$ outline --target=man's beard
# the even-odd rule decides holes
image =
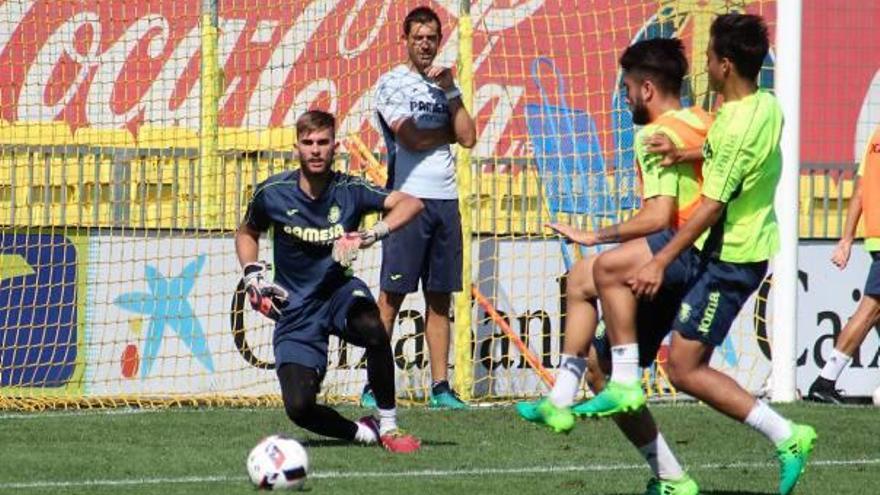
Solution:
[[[647,108],[642,101],[637,101],[633,103],[633,107],[631,110],[632,115],[633,123],[637,125],[645,125],[650,122],[650,118],[649,113]]]

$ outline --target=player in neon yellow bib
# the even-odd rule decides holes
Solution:
[[[709,117],[700,109],[681,109],[679,97],[683,77],[687,72],[687,63],[681,41],[673,39],[654,39],[637,43],[627,49],[621,57],[628,102],[636,124],[648,124],[636,135],[636,151],[643,191],[643,206],[636,216],[625,222],[593,232],[582,232],[566,225],[555,224],[550,227],[573,241],[589,246],[597,244],[637,238],[675,226],[685,218],[699,198],[701,155],[697,154],[694,160],[683,160],[670,167],[662,167],[663,155],[649,151],[647,137],[660,132],[681,149],[701,149],[710,123]],[[610,357],[591,348],[597,325],[596,293],[592,275],[594,257],[578,261],[568,275],[566,320],[562,359],[555,386],[549,396],[536,402],[517,403],[518,412],[526,420],[546,425],[556,432],[566,432],[572,429],[575,421],[572,406],[587,364],[585,359],[589,351],[593,363],[600,362],[601,371],[591,374],[591,387],[598,392],[605,382],[600,377],[610,369]],[[649,484],[648,493],[660,492],[670,495],[692,495],[698,492],[698,486],[684,471],[657,429],[649,412],[645,410],[639,415],[620,419],[618,423],[626,435],[647,459],[655,475]],[[666,309],[678,307],[674,300],[662,305],[659,301],[645,304],[641,310],[644,316],[640,330],[645,346],[646,366],[651,364],[661,342],[669,330],[675,312]],[[607,350],[603,340],[597,339],[597,347]]]
[[[635,319],[637,299],[653,299],[661,288],[685,293],[674,324],[669,359],[669,374],[674,386],[730,417],[754,427],[775,444],[780,465],[779,493],[789,495],[801,476],[817,435],[810,426],[791,423],[763,402],[756,400],[730,377],[708,366],[714,349],[723,342],[737,313],[765,277],[769,258],[778,250],[778,234],[773,202],[781,170],[781,152],[779,146],[783,117],[774,95],[758,89],[757,76],[770,47],[764,20],[755,15],[731,14],[719,16],[712,24],[707,52],[709,80],[725,100],[709,132],[704,150],[702,201],[678,232],[664,239],[650,238],[651,252],[637,246],[603,253],[595,264],[594,275],[600,293],[612,349],[612,376],[606,389],[580,409],[588,416],[604,416],[639,408],[645,399],[636,375],[639,358]],[[645,264],[635,273],[628,268],[639,258]]]

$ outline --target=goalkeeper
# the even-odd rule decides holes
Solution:
[[[415,217],[424,208],[420,200],[406,194],[373,187],[360,179],[331,170],[336,146],[334,116],[322,111],[308,111],[297,120],[297,147],[301,169],[274,175],[258,186],[248,207],[246,216],[235,236],[236,253],[243,268],[246,291],[253,308],[276,322],[273,340],[276,372],[279,380],[286,414],[298,426],[321,435],[363,443],[381,443],[388,451],[404,453],[413,452],[421,447],[418,439],[401,431],[396,424],[394,365],[390,340],[379,317],[378,308],[366,284],[351,274],[350,266],[358,251],[373,244]],[[315,403],[326,369],[329,334],[366,349],[368,379],[375,393],[379,419],[368,416],[356,422],[344,418],[332,408]],[[260,234],[272,228],[273,249],[276,265],[274,282],[268,278],[268,266],[258,260]],[[385,218],[363,232],[355,232],[365,213],[386,210]]]

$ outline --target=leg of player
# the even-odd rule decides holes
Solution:
[[[322,377],[319,370],[293,363],[285,363],[276,371],[281,386],[282,396],[286,414],[295,424],[305,429],[323,436],[353,441],[366,444],[375,443],[379,440],[378,432],[368,420],[353,422],[345,418],[332,408],[316,403],[316,398],[319,391]]]
[[[382,290],[380,293],[377,303],[381,321],[390,340],[393,335],[394,324],[402,304],[407,294],[399,293],[389,292]],[[376,400],[370,381],[365,385],[361,394],[360,403],[361,407],[368,409],[373,409],[377,408]]]
[[[566,283],[566,309],[563,348],[560,363],[560,368],[554,385],[549,395],[537,401],[526,401],[518,403],[516,407],[521,417],[526,420],[546,424],[555,432],[569,432],[574,426],[574,417],[571,411],[572,406],[587,366],[586,356],[597,327],[598,321],[597,295],[592,273],[596,257],[592,256],[575,263],[568,275]]]
[[[845,368],[849,366],[853,355],[871,330],[880,320],[880,294],[872,295],[866,292],[855,313],[846,324],[839,336],[831,355],[810,388],[806,399],[818,402],[838,404],[842,403],[844,399],[836,389],[836,381]]]
[[[450,326],[449,313],[451,301],[451,293],[425,291],[424,295],[426,303],[426,327],[425,331],[427,344],[429,349],[432,383],[429,406],[435,408],[466,409],[468,405],[461,401],[449,385],[448,378],[450,335]]]
[[[645,495],[697,495],[699,491],[698,485],[683,469],[663,436],[659,431],[649,408],[645,407],[634,413],[615,415],[613,419],[623,434],[639,451],[649,464],[654,476],[648,483]],[[589,350],[589,369],[587,375],[588,383],[593,392],[598,394],[605,388],[607,375],[611,372],[611,361],[600,357],[594,347]]]
[[[676,388],[706,403],[711,407],[737,421],[748,424],[768,438],[776,446],[780,467],[780,481],[779,490],[782,495],[789,494],[802,474],[816,438],[816,434],[812,427],[793,423],[784,418],[765,403],[754,398],[729,376],[710,367],[709,363],[714,347],[701,341],[686,338],[677,330],[673,334],[668,365],[669,377]]]
[[[633,272],[649,261],[652,256],[652,251],[646,239],[641,238],[627,242],[616,248],[600,255],[595,263],[593,274],[599,296],[602,302],[604,320],[611,345],[612,372],[608,386],[599,394],[588,402],[577,405],[573,409],[574,414],[580,416],[607,416],[628,411],[634,411],[642,407],[646,400],[640,384],[638,375],[639,359],[639,350],[636,337],[636,325],[637,301],[627,283]]]
[[[378,436],[383,446],[389,451],[403,453],[413,452],[419,449],[420,443],[418,439],[400,430],[397,424],[393,356],[389,338],[380,318],[379,308],[372,300],[365,298],[358,298],[352,304],[346,315],[346,328],[341,337],[346,341],[365,348],[367,366],[368,382],[372,385],[376,400],[379,418],[378,426]]]

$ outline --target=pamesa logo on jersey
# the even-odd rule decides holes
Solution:
[[[344,235],[345,231],[343,225],[339,224],[335,224],[327,228],[306,227],[290,225],[285,225],[282,230],[287,234],[301,241],[314,244],[328,245],[338,238]]]

